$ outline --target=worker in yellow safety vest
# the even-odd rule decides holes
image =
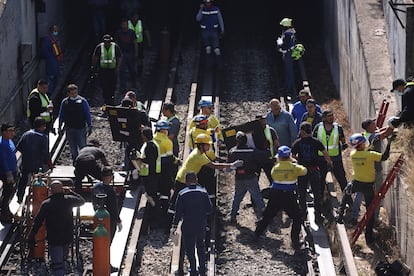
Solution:
[[[313,132],[313,136],[317,138],[325,147],[332,161],[332,172],[337,180],[342,190],[346,187],[347,183],[344,167],[343,168],[342,154],[341,152],[347,148],[349,144],[346,144],[344,133],[342,126],[334,121],[334,115],[332,110],[328,109],[323,111],[322,116],[322,121],[315,128]],[[321,151],[318,151],[319,158],[317,162],[320,170],[321,193],[322,199],[325,189],[326,183],[325,179],[328,171],[328,165]]]
[[[122,53],[118,45],[115,43],[110,35],[107,34],[103,36],[103,42],[99,43],[95,48],[92,58],[92,71],[99,71],[99,75],[100,83],[103,93],[104,103],[107,105],[114,105],[114,97],[116,86],[117,78],[122,61]]]
[[[151,41],[150,32],[145,29],[144,31],[144,25],[138,14],[139,13],[134,13],[131,18],[128,22],[128,28],[134,31],[137,38],[138,48],[138,49],[137,72],[140,76],[142,72],[144,53],[144,35],[147,42],[148,47],[151,48],[152,44]]]
[[[48,90],[48,83],[45,79],[40,79],[37,83],[37,87],[32,90],[29,95],[27,100],[27,104],[26,115],[29,120],[31,128],[34,128],[34,120],[37,116],[43,118],[46,122],[47,127],[45,133],[47,133],[51,130],[52,126],[53,104],[49,98],[47,94]]]
[[[214,116],[213,111],[213,104],[211,101],[203,99],[199,101],[200,115],[204,115],[207,116],[208,120],[208,127],[209,129],[213,129],[216,134],[217,138],[217,143],[219,146],[224,143],[224,140],[223,135],[221,131],[222,127],[219,120]],[[195,126],[194,118],[190,123],[190,129]],[[215,142],[214,137],[213,138],[213,142]]]
[[[153,139],[157,144],[160,150],[161,162],[160,187],[160,202],[162,215],[165,219],[164,221],[168,223],[166,215],[167,215],[168,206],[171,190],[173,187],[173,176],[172,174],[174,165],[178,163],[179,161],[176,156],[173,155],[173,145],[172,141],[168,138],[168,132],[170,127],[170,123],[165,120],[159,120],[155,125],[155,134]]]

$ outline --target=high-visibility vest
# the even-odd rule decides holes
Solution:
[[[161,173],[161,157],[160,150],[158,144],[153,140],[148,141],[151,142],[156,146],[158,154],[156,161],[156,173]],[[140,170],[139,175],[142,176],[148,176],[149,174],[149,165],[145,163],[143,163],[143,165]],[[145,154],[145,150],[148,142],[143,144],[140,150],[141,154],[141,159],[145,159],[146,158]]]
[[[137,38],[137,42],[139,43],[143,42],[143,29],[141,20],[138,20],[137,24],[134,26],[132,22],[129,19],[128,23],[128,27],[135,32]]]
[[[327,140],[326,131],[323,125],[323,123],[320,123],[318,127],[317,136],[318,140],[321,141],[327,150],[329,156],[335,156],[339,155],[339,128],[337,123],[333,123],[333,128],[330,136],[328,142]],[[321,151],[317,151],[319,156],[323,156],[323,154]]]
[[[50,102],[50,99],[49,99],[47,94],[43,94],[38,91],[36,87],[35,89],[32,90],[28,97],[27,102],[27,107],[26,112],[27,118],[30,118],[31,116],[31,111],[29,107],[29,102],[31,97],[34,93],[38,93],[41,101],[41,107],[45,109],[46,111],[40,113],[40,117],[42,117],[47,123],[50,122],[51,122],[51,116],[50,112],[47,111],[47,108]]]
[[[270,159],[271,158],[273,158],[275,156],[274,151],[274,147],[273,140],[270,128],[266,124],[266,127],[264,129],[264,134],[266,139],[268,140],[269,144],[269,148],[271,155]]]
[[[50,35],[49,37],[49,41],[50,40],[52,46],[53,52],[57,60],[60,61],[62,60],[63,53],[62,52],[60,45],[57,40],[53,39]]]
[[[100,67],[103,68],[108,69],[112,69],[116,68],[116,59],[115,48],[115,44],[113,41],[108,49],[107,50],[103,43],[101,43],[101,48]]]
[[[406,88],[410,86],[414,86],[414,82],[407,82],[405,86],[403,87]]]

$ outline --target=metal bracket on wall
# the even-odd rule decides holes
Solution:
[[[406,10],[404,10],[397,8],[397,6],[414,7],[414,3],[413,4],[405,3],[396,3],[391,0],[388,1],[388,2],[392,9],[394,13],[402,28],[405,29],[405,27],[397,12],[397,11],[401,12],[406,13]]]

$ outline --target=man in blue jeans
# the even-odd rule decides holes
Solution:
[[[65,274],[65,268],[64,261],[68,245],[73,241],[73,219],[72,208],[83,205],[85,201],[82,197],[63,185],[59,180],[53,180],[50,186],[50,190],[52,195],[42,202],[39,212],[34,221],[33,227],[29,235],[28,241],[30,246],[35,246],[36,243],[35,236],[45,220],[48,244],[48,250],[51,261],[52,272],[54,276],[60,276]]]
[[[75,161],[78,155],[80,149],[86,146],[86,136],[91,134],[92,130],[92,124],[89,104],[85,98],[79,95],[77,85],[73,84],[69,84],[67,87],[67,97],[62,100],[59,113],[59,131],[62,131],[63,122],[66,133],[66,137],[69,143],[72,160]]]
[[[184,245],[190,265],[189,274],[190,276],[201,275],[206,275],[206,269],[205,264],[206,260],[205,249],[205,236],[207,221],[207,217],[212,211],[212,205],[206,190],[197,183],[197,175],[193,172],[188,172],[185,177],[186,181],[186,187],[180,191],[176,202],[175,215],[171,232],[175,233],[179,221],[183,218],[182,230]],[[200,266],[198,273],[196,268],[195,251],[196,246]]]
[[[232,162],[236,160],[244,160],[244,165],[236,169],[235,182],[235,189],[231,213],[231,221],[236,223],[236,216],[237,216],[240,204],[248,190],[256,209],[256,216],[260,219],[265,206],[259,187],[258,180],[258,172],[260,169],[260,164],[263,163],[263,160],[267,160],[267,152],[258,150],[247,146],[247,137],[245,133],[239,130],[236,135],[236,143],[238,144],[229,151],[229,162]]]

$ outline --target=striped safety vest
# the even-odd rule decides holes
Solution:
[[[51,116],[50,112],[47,111],[47,108],[50,103],[50,99],[49,99],[47,94],[43,94],[38,91],[36,87],[35,89],[32,90],[28,97],[27,103],[27,107],[26,112],[27,118],[30,118],[31,116],[31,111],[29,107],[29,102],[31,97],[34,93],[38,93],[41,101],[41,107],[45,109],[46,111],[40,113],[40,117],[42,117],[47,123],[50,122],[51,122]]]
[[[160,150],[158,144],[153,140],[148,141],[151,142],[156,146],[158,154],[156,161],[156,172],[157,174],[161,173],[161,157]],[[148,176],[149,174],[149,165],[145,163],[143,163],[139,173],[140,176]],[[145,150],[148,142],[143,144],[140,150],[141,154],[141,159],[145,159],[146,158],[145,154]]]
[[[323,125],[323,123],[320,123],[318,127],[317,133],[317,137],[319,141],[321,141],[327,150],[329,156],[338,156],[340,152],[339,149],[339,128],[337,123],[333,123],[333,128],[330,136],[328,141],[327,138],[326,131]],[[323,154],[321,151],[317,151],[319,156],[323,156]]]
[[[103,68],[108,69],[112,69],[116,68],[116,60],[115,47],[115,43],[113,42],[111,42],[111,46],[107,49],[105,48],[104,43],[101,43],[101,48],[100,67]]]
[[[128,20],[128,28],[134,31],[136,35],[137,39],[138,44],[139,43],[143,42],[143,29],[141,20],[138,20],[137,24],[134,26],[132,22],[133,21]]]
[[[50,40],[52,46],[53,52],[57,60],[60,61],[62,60],[63,53],[62,52],[59,42],[51,37],[52,36],[49,36],[49,40]]]

